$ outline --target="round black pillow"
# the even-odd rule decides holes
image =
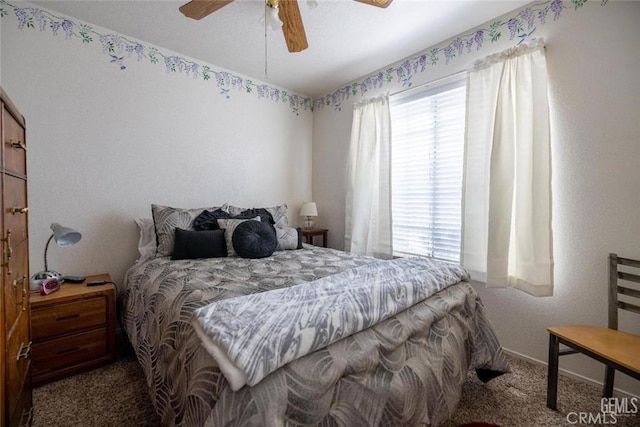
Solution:
[[[277,238],[274,227],[261,221],[249,220],[241,223],[235,228],[232,237],[232,241],[233,247],[239,256],[246,258],[250,258],[254,259],[267,257],[273,254],[277,246]]]

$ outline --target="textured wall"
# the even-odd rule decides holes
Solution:
[[[535,298],[514,290],[485,289],[483,284],[477,286],[503,344],[507,349],[547,362],[547,326],[566,323],[591,323],[606,325],[607,253],[616,252],[624,256],[640,258],[640,193],[637,188],[640,183],[640,86],[637,80],[640,58],[637,54],[640,31],[635,22],[640,14],[640,2],[610,2],[604,6],[592,1],[577,11],[568,3],[557,21],[549,14],[545,25],[537,25],[534,35],[545,38],[549,76],[552,132],[554,257],[556,286],[553,298]],[[342,103],[340,112],[329,106],[314,113],[313,178],[313,196],[319,211],[318,223],[330,228],[330,246],[342,249],[344,241],[344,218],[345,182],[353,98]],[[448,65],[442,61],[413,78],[414,86],[463,70],[476,60],[515,44],[506,40],[508,33],[503,33],[503,40],[453,58]],[[561,367],[598,381],[602,380],[602,367],[581,356],[569,356],[561,359]],[[621,375],[616,386],[640,395],[640,384]],[[404,89],[397,83],[369,92],[367,97],[386,91],[393,92]],[[637,319],[625,319],[625,326],[640,333]]]
[[[43,269],[43,248],[50,234],[49,225],[53,221],[75,228],[83,234],[83,239],[75,246],[63,248],[52,245],[49,251],[49,267],[67,274],[111,273],[115,280],[121,280],[127,268],[135,261],[137,237],[133,218],[151,216],[150,203],[182,207],[205,207],[228,202],[243,206],[274,205],[286,202],[296,214],[302,202],[311,199],[311,112],[302,110],[297,116],[286,103],[279,103],[240,91],[230,91],[228,100],[212,82],[179,73],[166,73],[164,64],[153,64],[124,55],[126,68],[122,70],[100,47],[65,38],[62,28],[56,37],[48,30],[18,28],[14,18],[3,17],[1,58],[3,87],[27,119],[29,194],[30,261],[32,273]],[[295,213],[291,218],[296,223],[300,219]]]

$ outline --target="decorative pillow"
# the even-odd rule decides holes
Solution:
[[[134,220],[139,232],[138,250],[140,255],[139,261],[143,261],[155,257],[157,245],[153,219],[151,218],[139,218]]]
[[[289,226],[288,217],[288,208],[286,204],[283,204],[278,206],[262,208],[256,208],[259,209],[263,209],[270,213],[274,221],[276,227],[280,227],[284,228]],[[236,216],[249,209],[228,205],[227,207],[229,212],[232,216]]]
[[[276,235],[272,226],[266,222],[258,221],[244,221],[237,226],[233,232],[232,238],[232,242],[234,249],[238,255],[244,258],[250,258],[254,259],[267,257],[273,254],[277,245]]]
[[[283,228],[277,227],[275,228],[277,239],[277,245],[276,250],[293,250],[302,248],[302,228],[289,228],[291,227]]]
[[[213,211],[204,210],[203,212],[194,219],[193,228],[196,230],[215,230],[220,228],[217,222],[217,219],[228,219],[232,217],[228,212],[221,208]]]
[[[271,213],[263,208],[254,208],[243,211],[238,215],[233,216],[233,218],[242,219],[250,219],[256,216],[260,216],[260,221],[269,225],[273,227],[275,222]]]
[[[229,257],[238,256],[234,249],[232,239],[233,233],[236,227],[243,222],[248,221],[256,221],[260,222],[260,217],[259,216],[249,219],[217,219],[219,227],[225,230],[225,238],[227,249],[228,255]]]
[[[259,215],[261,221],[273,226],[275,222],[271,214],[266,209],[260,208],[258,209],[247,209],[236,215],[232,215],[228,212],[222,209],[218,209],[212,212],[206,210],[204,211],[194,219],[193,228],[196,230],[207,230],[220,229],[216,219],[252,219]]]
[[[225,210],[226,206],[218,207],[191,209],[184,209],[152,204],[152,212],[155,229],[157,244],[156,256],[158,257],[171,255],[174,247],[175,233],[175,228],[181,228],[187,230],[193,230],[193,220],[205,210],[213,211],[217,209],[221,209]]]
[[[224,230],[214,230],[192,231],[175,228],[175,241],[174,250],[171,259],[176,260],[223,257],[227,257],[227,250]]]

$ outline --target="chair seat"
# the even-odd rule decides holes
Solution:
[[[579,347],[590,351],[600,356],[640,374],[640,336],[604,327],[584,325],[571,325],[567,326],[556,326],[547,328],[548,332],[558,337]]]

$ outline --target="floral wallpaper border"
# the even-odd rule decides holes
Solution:
[[[131,40],[120,34],[103,34],[96,30],[91,25],[76,22],[69,18],[57,16],[45,10],[34,7],[19,7],[4,0],[0,0],[0,19],[4,19],[8,16],[15,16],[19,30],[30,30],[37,29],[42,32],[50,31],[53,36],[64,35],[65,40],[74,40],[89,45],[100,44],[109,61],[121,70],[125,70],[133,57],[137,61],[147,61],[152,64],[163,64],[167,73],[179,73],[197,79],[201,78],[205,81],[215,83],[221,95],[230,98],[232,91],[242,92],[248,94],[255,93],[260,98],[279,103],[286,103],[297,116],[301,110],[313,110],[313,99],[290,93],[285,90],[273,87],[264,83],[257,83],[250,79],[241,77],[231,72],[214,69],[210,66],[199,63],[174,54],[166,54],[156,47],[146,45],[140,42]]]
[[[487,44],[501,40],[505,34],[518,45],[533,38],[537,24],[545,25],[551,16],[554,21],[560,19],[569,3],[575,11],[583,7],[587,0],[545,0],[520,10],[513,16],[504,20],[496,20],[487,27],[477,29],[434,47],[429,51],[409,59],[398,65],[376,73],[336,90],[332,93],[316,99],[289,93],[285,90],[238,76],[228,71],[216,70],[209,66],[175,55],[165,54],[157,48],[133,41],[122,35],[100,33],[87,24],[78,23],[69,18],[57,16],[45,10],[34,7],[18,7],[4,0],[0,0],[0,20],[13,15],[17,20],[18,29],[37,29],[42,32],[50,31],[55,37],[64,34],[65,40],[75,40],[88,45],[100,44],[109,62],[124,71],[132,58],[154,64],[164,64],[166,73],[178,73],[208,82],[215,82],[220,95],[230,98],[232,91],[248,94],[255,93],[259,98],[278,103],[287,103],[294,114],[299,115],[300,110],[320,110],[330,105],[337,111],[341,110],[343,102],[352,97],[365,95],[369,90],[382,88],[393,83],[400,83],[405,87],[412,87],[412,77],[426,71],[428,66],[435,66],[444,60],[445,64],[473,49],[480,50]],[[601,5],[607,4],[609,0],[601,0]]]
[[[393,83],[401,83],[403,87],[412,87],[412,77],[425,71],[428,66],[434,66],[444,60],[446,65],[455,58],[472,51],[472,49],[481,50],[487,43],[494,43],[502,39],[504,33],[518,45],[534,39],[533,35],[536,29],[536,23],[545,25],[551,16],[554,21],[560,19],[564,11],[569,8],[564,3],[571,4],[576,11],[586,4],[588,0],[572,0],[565,2],[561,0],[548,0],[535,3],[519,11],[513,16],[505,20],[497,20],[492,22],[489,27],[476,29],[466,34],[461,35],[450,41],[437,45],[427,52],[406,60],[397,66],[388,68],[336,90],[332,93],[314,100],[313,109],[317,111],[329,106],[333,106],[334,110],[341,111],[342,103],[353,96],[363,96],[372,89],[380,89]],[[602,7],[607,4],[609,0],[601,0]]]

